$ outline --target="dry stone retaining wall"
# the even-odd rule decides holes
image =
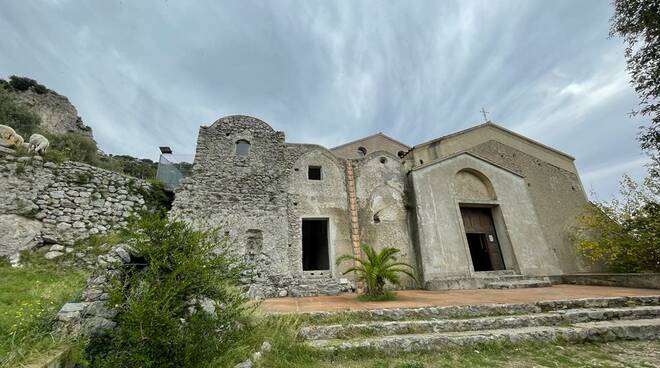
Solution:
[[[45,161],[40,157],[16,157],[11,154],[0,154],[0,256],[12,256],[20,251],[47,244],[72,245],[75,241],[100,233],[125,226],[129,216],[145,208],[145,201],[141,193],[150,189],[150,184],[145,181],[81,163],[68,161],[60,164]]]

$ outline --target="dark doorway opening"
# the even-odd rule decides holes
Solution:
[[[328,233],[328,219],[302,219],[302,257],[303,271],[322,270],[329,270]]]
[[[485,234],[473,233],[466,233],[468,243],[471,257],[475,271],[489,271],[493,270],[489,255]]]
[[[494,225],[491,208],[477,207],[461,207],[461,214],[472,261],[475,271],[485,271],[504,270],[505,266]]]

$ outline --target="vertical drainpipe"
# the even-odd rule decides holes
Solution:
[[[361,258],[360,239],[358,215],[356,195],[355,184],[353,169],[353,160],[347,159],[345,163],[346,171],[346,180],[350,218],[351,228],[351,239],[353,255],[357,258]],[[356,288],[358,293],[362,293],[364,290],[363,282],[356,280]],[[356,260],[355,267],[359,266],[359,264]]]

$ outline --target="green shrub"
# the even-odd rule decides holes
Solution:
[[[61,135],[45,134],[48,139],[50,144],[46,154],[46,159],[59,162],[67,160],[81,162],[96,166],[98,165],[98,149],[96,143],[90,137],[75,133],[66,133]]]
[[[612,272],[660,272],[660,179],[651,175],[640,184],[625,176],[621,183],[620,198],[609,202],[595,203],[587,209],[583,215],[579,217],[572,236],[580,252],[593,261],[602,263]]]
[[[172,193],[168,192],[162,182],[158,180],[153,179],[148,181],[150,185],[148,189],[145,189],[141,187],[136,189],[136,190],[143,198],[148,211],[151,212],[163,213],[170,210],[174,199]]]
[[[361,302],[370,302],[389,301],[396,300],[396,295],[394,292],[390,291],[383,291],[383,293],[382,294],[374,295],[369,294],[371,293],[362,294],[357,297],[357,300]]]
[[[30,135],[36,132],[41,123],[40,117],[36,114],[32,112],[26,107],[17,103],[11,93],[4,88],[0,88],[0,124],[10,126],[27,141]]]
[[[13,75],[9,79],[9,84],[14,90],[21,91],[25,91],[31,88],[37,93],[42,94],[48,92],[48,89],[43,85],[39,84],[36,80],[24,77],[21,77]]]
[[[110,170],[123,173],[137,178],[146,179],[155,179],[158,164],[148,159],[140,159],[125,155],[106,155],[100,157],[100,162],[99,166]]]
[[[133,247],[136,257],[133,266],[124,270],[121,277],[114,279],[109,303],[118,309],[117,326],[110,334],[92,338],[87,349],[88,358],[93,367],[201,367],[224,353],[244,332],[240,329],[249,323],[250,308],[244,295],[236,288],[242,268],[237,266],[238,260],[228,255],[225,239],[217,231],[203,232],[194,230],[186,223],[168,220],[156,215],[149,215],[131,223],[125,233],[129,244]],[[216,307],[214,312],[204,311],[199,301],[206,298],[212,300]]]
[[[92,174],[85,172],[81,172],[83,173],[78,173],[75,178],[74,182],[78,184],[86,184],[90,183],[93,178]]]

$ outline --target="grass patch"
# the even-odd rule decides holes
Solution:
[[[60,267],[34,267],[12,268],[2,262],[0,266],[0,321],[0,367],[15,367],[26,361],[34,359],[66,343],[63,339],[52,335],[53,318],[63,303],[75,299],[85,283],[86,274],[77,270]]]
[[[379,295],[375,295],[363,294],[359,295],[356,299],[361,302],[373,302],[388,301],[392,301],[397,299],[397,294],[391,291],[385,291],[383,294]]]

